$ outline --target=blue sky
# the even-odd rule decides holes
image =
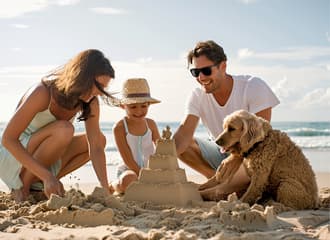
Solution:
[[[164,1],[158,0],[93,0],[0,0],[0,53],[1,121],[8,121],[20,97],[26,89],[55,67],[63,64],[77,53],[88,48],[96,48],[102,50],[111,61],[116,71],[116,78],[109,90],[119,91],[123,81],[130,77],[145,77],[149,82],[153,96],[163,101],[150,107],[150,116],[159,121],[180,121],[184,116],[184,106],[187,96],[193,88],[198,86],[187,70],[185,56],[196,42],[211,39],[223,46],[228,58],[228,74],[246,74],[259,76],[267,82],[281,100],[281,104],[273,110],[273,121],[330,121],[330,0],[324,0],[191,0],[187,1],[169,0]],[[103,121],[116,121],[125,114],[119,109],[102,106],[102,113],[101,117]]]

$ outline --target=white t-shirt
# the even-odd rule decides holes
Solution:
[[[186,105],[186,115],[190,114],[199,117],[204,125],[208,130],[210,135],[215,139],[223,130],[223,119],[228,115],[237,110],[246,110],[252,113],[256,113],[267,108],[275,106],[279,104],[279,100],[266,83],[259,78],[246,75],[241,75],[237,76],[232,76],[233,80],[233,89],[225,105],[221,106],[219,105],[212,94],[207,94],[203,89],[199,88],[194,89]]]

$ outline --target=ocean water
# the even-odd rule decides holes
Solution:
[[[287,133],[294,142],[304,150],[330,151],[330,122],[272,122],[273,129],[278,129]],[[114,122],[101,122],[101,128],[107,139],[106,153],[110,154],[117,151],[113,138],[112,129]],[[159,122],[157,123],[160,133],[161,133],[164,128],[169,125],[173,133],[178,129],[180,122]],[[203,138],[208,138],[208,133],[205,127],[200,124],[195,132],[195,136]],[[84,131],[84,124],[81,122],[74,122],[77,133],[78,132]],[[0,139],[6,124],[5,122],[0,122]]]
[[[303,149],[310,149],[319,150],[330,151],[330,122],[273,122],[272,125],[274,129],[278,129],[287,133],[294,142]],[[113,140],[112,130],[113,122],[101,122],[101,127],[108,140],[107,151],[117,151]],[[178,129],[180,122],[159,122],[157,123],[160,133],[168,124],[170,127],[172,132],[174,132]],[[195,136],[204,138],[208,138],[208,134],[207,130],[203,125],[199,125],[195,132]],[[83,126],[80,122],[77,126],[77,130],[83,130]]]
[[[302,148],[303,151],[309,160],[314,170],[318,172],[330,172],[330,122],[272,122],[273,128],[286,132],[295,143]],[[107,139],[106,151],[109,179],[112,180],[116,177],[116,168],[122,161],[115,145],[112,132],[113,122],[101,122],[101,128]],[[87,163],[83,168],[76,171],[76,173],[67,177],[66,181],[71,181],[72,176],[73,177],[83,182],[97,182],[95,174],[93,171],[91,163]],[[157,123],[160,133],[168,124],[170,127],[173,134],[179,126],[180,122],[159,122]],[[203,138],[208,138],[208,131],[201,125],[199,125],[194,135]],[[84,131],[84,123],[75,122],[75,127],[77,132]],[[180,167],[186,168],[187,174],[196,174],[196,172],[183,164],[184,163],[179,162]],[[0,137],[2,133],[6,125],[3,121],[0,125]]]

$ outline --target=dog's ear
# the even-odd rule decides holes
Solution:
[[[249,126],[248,120],[244,118],[241,118],[241,120],[243,124],[242,134],[240,140],[240,142],[241,148],[245,148],[245,146],[247,146],[250,141],[250,136],[248,132]]]
[[[258,118],[253,116],[252,118],[244,119],[242,119],[244,128],[242,134],[240,141],[241,148],[243,152],[247,151],[249,148],[253,146],[253,144],[263,139],[264,138],[264,134],[262,126],[262,122]]]

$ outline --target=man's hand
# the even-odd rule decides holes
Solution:
[[[213,176],[204,183],[199,186],[198,190],[201,191],[211,188],[212,188],[218,184],[218,182],[215,175]]]
[[[215,175],[216,177],[217,182],[221,183],[227,180],[228,180],[229,183],[232,179],[234,175],[241,165],[244,158],[238,155],[234,155],[232,154],[222,161],[217,170]]]

